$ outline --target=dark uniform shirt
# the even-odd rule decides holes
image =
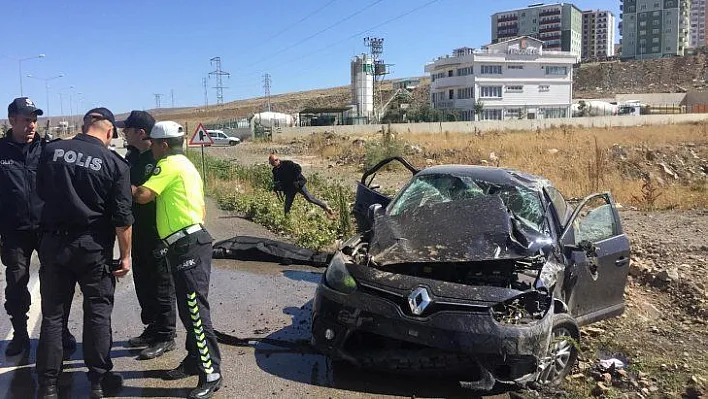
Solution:
[[[11,138],[12,130],[4,137],[0,139],[0,235],[4,235],[17,230],[31,231],[39,228],[39,222],[43,203],[36,193],[36,181],[37,167],[42,150],[47,142],[36,133],[34,140],[29,144],[13,142]]]
[[[140,204],[133,202],[132,208],[135,221],[133,227],[133,234],[134,242],[142,242],[152,239],[159,240],[156,224],[156,202],[152,201],[146,204]],[[126,156],[126,159],[130,165],[130,184],[137,187],[143,185],[152,174],[156,163],[151,151],[148,150],[141,153],[136,147],[129,146]]]
[[[59,140],[47,144],[39,162],[37,178],[38,193],[45,203],[41,219],[41,228],[47,231],[89,232],[97,234],[96,238],[102,241],[104,237],[112,240],[115,235],[115,227],[130,226],[134,221],[131,209],[132,199],[130,184],[129,166],[125,160],[114,152],[109,150],[99,139],[85,134],[80,134],[70,140]]]
[[[301,173],[301,168],[299,164],[289,160],[281,160],[279,166],[272,169],[275,190],[289,192],[296,191],[305,184],[306,181],[304,177]]]

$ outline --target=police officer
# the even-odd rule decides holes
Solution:
[[[132,270],[136,293],[141,307],[141,319],[146,328],[140,336],[129,339],[128,344],[134,347],[148,346],[139,354],[138,359],[152,359],[174,349],[175,345],[176,316],[174,287],[164,254],[160,250],[164,248],[157,231],[155,209],[155,201],[145,204],[133,204],[134,222],[132,240]],[[148,112],[136,110],[131,112],[126,121],[117,121],[116,126],[122,128],[128,147],[126,158],[130,165],[130,185],[141,186],[152,174],[155,163],[148,138],[155,121]]]
[[[122,386],[122,377],[111,372],[113,367],[110,351],[112,343],[111,316],[113,307],[116,278],[124,276],[130,271],[131,226],[133,222],[129,167],[125,160],[107,147],[111,140],[115,122],[113,114],[107,108],[94,108],[84,115],[82,133],[69,140],[60,140],[48,144],[42,154],[39,165],[37,179],[38,193],[45,203],[41,220],[43,232],[39,253],[42,266],[40,273],[42,304],[42,321],[36,365],[40,387],[40,397],[57,398],[56,384],[61,362],[60,329],[64,306],[70,299],[70,289],[78,282],[83,294],[83,340],[84,361],[88,368],[88,375],[91,385],[90,398],[103,398],[103,391],[117,391]],[[114,244],[117,236],[120,255],[116,264],[112,262]]]
[[[13,338],[5,349],[5,355],[12,356],[27,353],[30,347],[30,341],[27,329],[27,315],[31,302],[31,296],[27,287],[30,274],[30,260],[33,251],[37,250],[40,236],[39,221],[43,202],[36,194],[36,178],[37,166],[41,152],[47,143],[36,131],[37,117],[44,113],[29,98],[21,97],[13,100],[8,107],[8,117],[11,127],[6,136],[0,140],[0,235],[1,245],[0,256],[6,267],[5,309],[10,317],[14,332]],[[67,358],[75,351],[76,341],[66,328],[71,302],[65,309],[63,335],[64,353]]]
[[[222,380],[220,368],[220,353],[211,323],[208,296],[212,255],[212,238],[203,225],[205,210],[202,179],[194,166],[182,153],[184,131],[181,125],[171,121],[157,122],[150,133],[151,150],[158,161],[151,177],[142,186],[133,188],[133,195],[137,203],[145,204],[155,199],[157,207],[156,217],[158,233],[168,247],[167,258],[174,280],[179,316],[187,332],[186,343],[187,355],[177,368],[167,372],[163,378],[170,380],[185,378],[191,375],[199,375],[199,385],[190,392],[189,398],[209,398],[220,388]]]

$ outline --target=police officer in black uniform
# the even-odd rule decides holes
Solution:
[[[70,289],[78,282],[83,294],[83,352],[91,387],[90,398],[102,398],[104,391],[118,391],[122,385],[122,377],[111,372],[113,366],[110,353],[112,342],[111,317],[114,301],[116,278],[124,276],[130,271],[131,226],[133,222],[129,167],[125,160],[107,147],[113,136],[115,120],[113,114],[105,108],[91,109],[84,117],[82,132],[72,139],[53,142],[47,145],[41,156],[37,178],[38,193],[45,203],[41,220],[43,232],[39,253],[42,266],[40,273],[42,304],[42,322],[37,358],[37,369],[41,398],[57,398],[56,384],[61,364],[61,322],[66,302],[71,300]],[[118,262],[112,262],[114,244],[117,236],[120,253]]]
[[[27,329],[27,315],[31,302],[31,296],[27,287],[30,274],[30,261],[32,252],[37,250],[40,236],[39,221],[43,202],[36,194],[36,179],[37,165],[42,151],[47,143],[36,131],[37,117],[43,114],[28,97],[20,97],[8,105],[8,119],[12,127],[0,141],[0,240],[2,241],[0,253],[2,261],[6,266],[5,308],[11,319],[14,331],[13,338],[5,349],[5,355],[12,356],[27,353],[30,347],[29,333]],[[71,303],[67,303],[65,314],[63,334],[64,352],[68,358],[76,349],[76,341],[66,327]]]
[[[156,203],[153,201],[146,204],[133,203],[134,222],[132,240],[132,270],[136,293],[141,307],[141,319],[146,328],[140,336],[129,339],[128,344],[134,347],[148,346],[139,354],[138,359],[153,359],[175,348],[176,323],[175,292],[171,275],[165,257],[166,249],[159,237],[156,224]],[[146,111],[133,110],[125,121],[117,121],[116,126],[122,129],[129,148],[126,157],[130,165],[130,181],[132,186],[140,186],[152,175],[156,162],[150,149],[149,134],[155,124],[155,119]]]

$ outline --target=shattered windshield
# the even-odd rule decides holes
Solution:
[[[537,231],[542,231],[544,220],[543,206],[537,192],[522,186],[510,185],[502,185],[472,178],[468,176],[445,174],[429,174],[416,177],[394,200],[390,205],[387,214],[393,217],[421,208],[441,203],[460,202],[485,196],[498,196],[517,219]]]

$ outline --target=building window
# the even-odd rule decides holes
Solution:
[[[642,36],[646,35],[646,30],[640,30],[640,33],[639,31],[640,36]]]
[[[484,74],[502,74],[502,66],[500,65],[482,65],[481,68],[481,73]]]
[[[659,46],[653,46],[652,48],[652,52],[655,53],[659,52],[660,50]]]
[[[565,108],[546,108],[542,110],[543,113],[545,118],[563,118],[567,117],[567,109]]]
[[[652,39],[652,42],[655,43],[659,43],[660,39],[655,37],[655,38]]]
[[[484,120],[501,120],[502,118],[502,110],[500,109],[483,109],[481,115],[481,119]]]
[[[480,97],[487,98],[501,98],[502,96],[502,86],[483,86],[481,87],[480,88]]]
[[[640,27],[645,27],[646,25],[646,21],[640,21]]]
[[[469,87],[465,88],[457,89],[457,98],[460,99],[470,99],[474,97],[474,88],[472,87]]]
[[[547,66],[545,67],[546,75],[567,75],[568,73],[568,69],[567,67],[553,66]]]
[[[660,29],[658,28],[653,28],[652,30],[652,34],[654,34],[655,35],[660,33]]]
[[[472,75],[473,73],[473,67],[471,66],[468,67],[460,68],[457,69],[457,76],[463,76]]]
[[[507,69],[520,70],[524,69],[523,65],[508,65]]]
[[[448,92],[448,96],[449,98],[447,99],[452,100],[454,99],[454,89],[450,89]]]
[[[522,111],[522,109],[518,108],[511,108],[505,110],[505,118],[508,119],[520,119]]]
[[[447,77],[448,75],[448,77],[452,77],[454,76],[454,72],[453,70],[449,70],[448,73]]]
[[[506,86],[506,91],[508,92],[519,93],[523,92],[523,86],[521,85],[509,85],[511,86]]]
[[[549,92],[550,90],[550,86],[548,85],[539,85],[538,88],[539,88],[539,92]]]

